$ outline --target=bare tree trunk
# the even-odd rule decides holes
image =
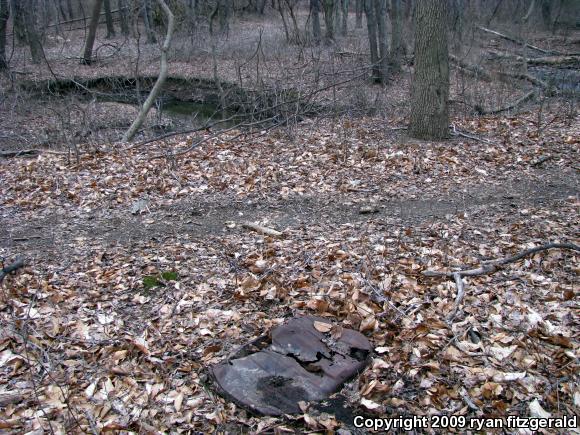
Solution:
[[[434,140],[448,138],[449,126],[448,98],[449,92],[449,66],[447,34],[447,2],[439,0],[421,0],[416,3],[414,18],[415,46],[415,56],[414,71],[411,89],[411,115],[410,132],[413,137],[421,139]]]
[[[541,13],[544,25],[546,28],[550,28],[552,22],[551,17],[552,17],[552,13],[553,1],[551,0],[542,0],[541,7]],[[575,16],[578,17],[578,15]]]
[[[404,52],[402,45],[402,34],[401,36],[402,24],[401,4],[400,0],[391,0],[391,10],[390,14],[391,24],[391,48],[390,57],[393,68],[397,73],[401,68],[401,58]]]
[[[333,11],[335,12],[333,13],[334,19],[334,26],[335,34],[339,32],[340,31],[341,19],[340,21],[341,9],[340,4],[341,0],[334,0]]]
[[[325,31],[326,31],[325,36],[326,41],[330,42],[334,40],[334,0],[321,0],[323,4],[324,11]]]
[[[8,0],[0,0],[0,70],[4,70],[8,68],[8,62],[6,56],[6,34],[7,24],[9,17],[10,12],[9,9],[9,4]]]
[[[321,37],[320,13],[320,0],[310,0],[310,9],[312,17],[313,35],[313,39],[317,45],[319,44]]]
[[[118,0],[117,4],[118,6],[120,22],[121,32],[124,36],[129,35],[130,31],[129,32],[128,13],[126,0]]]
[[[362,21],[363,13],[363,8],[364,10],[363,4],[364,0],[356,0],[355,6],[356,18],[356,28],[359,29],[363,27],[363,19]]]
[[[301,44],[300,30],[298,24],[298,22],[294,9],[297,3],[292,0],[285,0],[289,13],[292,22],[293,30],[293,42],[297,44]]]
[[[231,12],[231,0],[218,0],[219,4],[219,16],[220,30],[221,34],[228,35],[229,31],[229,23]]]
[[[291,39],[289,30],[285,15],[284,8],[284,0],[278,0],[277,4],[277,8],[282,20],[284,30],[287,43],[291,43]]]
[[[151,107],[155,101],[161,90],[167,77],[168,69],[167,53],[170,46],[174,30],[174,15],[164,0],[157,0],[166,16],[168,21],[166,36],[162,47],[161,48],[161,61],[160,72],[156,82],[149,95],[143,105],[136,119],[125,133],[122,140],[125,142],[131,141],[134,136],[145,120],[148,113]]]
[[[386,29],[386,0],[373,0],[374,4],[378,35],[379,60],[379,64],[381,72],[381,82],[385,82],[388,75],[388,49]]]
[[[26,27],[24,15],[24,11],[25,7],[23,2],[20,0],[11,0],[11,4],[13,27],[16,40],[19,44],[23,44],[27,42]]]
[[[107,35],[106,37],[107,39],[114,38],[116,34],[113,22],[111,10],[110,0],[103,0],[104,2],[104,6],[106,22],[107,31]]]
[[[33,63],[37,64],[41,62],[43,57],[43,50],[40,36],[38,32],[37,23],[37,18],[36,13],[37,9],[34,0],[22,0],[23,7],[22,11],[26,30],[26,39],[30,49]]]
[[[348,32],[348,22],[349,4],[349,0],[341,0],[342,15],[341,32],[343,36],[346,36]]]
[[[146,33],[147,37],[147,43],[152,44],[158,42],[152,28],[151,24],[150,7],[149,0],[143,0],[142,11],[143,19]]]
[[[72,0],[66,0],[67,7],[67,11],[69,16],[69,20],[75,19],[74,18],[74,12],[72,4]]]
[[[55,6],[60,14],[61,18],[62,16],[63,21],[68,21],[69,19],[63,4],[62,0],[58,0],[55,2]]]
[[[92,61],[92,53],[94,42],[96,36],[100,15],[103,0],[94,0],[91,18],[89,25],[89,31],[88,31],[82,58],[81,59],[81,63],[86,65],[90,65]]]
[[[382,80],[381,73],[381,69],[379,63],[379,57],[377,43],[377,27],[375,14],[375,10],[373,6],[373,0],[364,0],[364,11],[366,16],[369,44],[372,68],[372,76],[374,81],[379,82]]]

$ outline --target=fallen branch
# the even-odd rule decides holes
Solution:
[[[457,288],[457,293],[454,304],[453,310],[447,318],[450,322],[455,316],[463,300],[465,293],[464,283],[461,277],[468,276],[474,276],[488,274],[497,271],[500,267],[517,261],[526,256],[542,251],[555,248],[564,249],[568,249],[580,252],[580,246],[570,243],[549,243],[533,248],[529,249],[512,256],[500,259],[483,262],[481,267],[476,269],[462,270],[450,272],[434,271],[423,271],[423,275],[429,277],[453,277]]]
[[[0,284],[8,274],[15,271],[24,266],[24,259],[22,258],[18,258],[15,262],[10,265],[6,266],[2,266],[4,267],[0,270]]]
[[[525,257],[545,250],[554,249],[567,249],[580,252],[580,246],[570,243],[549,243],[540,246],[528,249],[513,256],[507,257],[500,259],[483,262],[481,267],[474,269],[462,270],[450,272],[434,271],[424,271],[422,275],[429,277],[439,277],[437,276],[454,277],[457,273],[460,277],[469,276],[474,276],[487,274],[495,272],[503,266],[507,264],[513,263]]]
[[[449,321],[454,318],[463,300],[465,293],[465,289],[461,275],[459,272],[454,272],[453,276],[457,289],[457,294],[455,300],[454,309],[448,317]]]
[[[470,64],[459,58],[449,53],[449,60],[454,64],[474,77],[486,81],[492,81],[492,77],[491,74],[479,66],[478,65]]]
[[[69,153],[65,152],[60,152],[51,150],[37,149],[24,149],[26,150],[4,151],[0,151],[0,158],[19,157],[35,157],[43,153],[58,155],[65,155]]]
[[[28,149],[26,150],[4,151],[0,151],[0,157],[4,158],[15,157],[34,157],[39,155],[40,154],[40,150],[34,149]]]
[[[262,226],[253,223],[247,222],[243,222],[245,223],[241,223],[242,227],[253,230],[262,234],[263,234],[274,237],[282,237],[283,233],[274,229]]]
[[[545,82],[527,73],[517,73],[501,71],[492,71],[490,72],[477,65],[470,64],[450,54],[449,58],[452,63],[457,65],[461,69],[468,72],[469,74],[478,79],[486,81],[492,81],[494,76],[505,82],[511,81],[511,79],[525,80],[536,86],[546,89],[548,86]]]
[[[580,63],[580,57],[576,55],[552,56],[533,58],[525,58],[521,56],[513,54],[494,51],[489,51],[490,56],[488,60],[502,59],[513,60],[535,66],[563,66],[574,65]]]
[[[476,111],[481,115],[485,115],[496,114],[500,113],[517,108],[526,102],[535,98],[536,94],[536,90],[531,90],[519,99],[508,105],[496,108],[488,109],[487,110],[480,107],[476,107]]]
[[[531,49],[538,51],[545,54],[551,54],[562,55],[563,53],[557,51],[553,51],[543,49],[539,47],[526,43],[525,42],[510,36],[506,35],[494,30],[486,28],[482,26],[479,26],[476,28],[484,32],[492,34],[499,37],[510,41],[524,46]]]
[[[534,162],[530,164],[532,165],[530,166],[537,167],[541,165],[547,161],[552,160],[554,157],[551,155],[545,155],[543,156],[542,156]]]
[[[474,140],[488,144],[493,145],[495,145],[490,141],[486,139],[478,137],[474,135],[468,134],[464,132],[460,131],[455,128],[455,125],[451,125],[452,133],[452,135],[459,136]]]

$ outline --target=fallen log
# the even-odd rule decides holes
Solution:
[[[471,75],[479,79],[486,81],[492,81],[492,77],[491,74],[478,65],[470,64],[459,58],[454,55],[450,54],[449,56],[449,60],[460,68],[467,72]]]
[[[482,26],[477,26],[477,29],[487,33],[491,34],[518,44],[545,54],[564,55],[561,52],[553,50],[546,50],[536,46],[527,43],[523,41],[510,36],[506,35],[494,30],[486,28]]]
[[[494,71],[490,72],[477,65],[470,64],[460,59],[453,55],[448,55],[451,62],[457,65],[462,69],[468,72],[473,76],[484,81],[492,81],[494,76],[504,81],[507,81],[513,79],[525,80],[536,86],[540,87],[544,89],[548,87],[546,83],[539,79],[527,73],[519,73]]]
[[[525,58],[521,56],[513,54],[494,51],[489,51],[488,53],[490,57],[488,59],[492,60],[501,59],[513,60],[533,66],[566,66],[575,65],[580,63],[580,56],[575,55],[553,56],[549,56],[533,58]]]

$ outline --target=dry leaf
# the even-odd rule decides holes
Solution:
[[[324,333],[330,332],[332,330],[333,326],[331,323],[322,322],[318,321],[314,321],[314,328],[318,331]]]

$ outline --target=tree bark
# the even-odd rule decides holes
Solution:
[[[411,89],[411,117],[410,130],[411,136],[419,139],[434,140],[447,138],[449,133],[449,113],[448,106],[449,84],[449,66],[447,32],[447,2],[439,0],[421,0],[416,3],[414,18],[415,46],[415,56],[414,71]]]
[[[149,95],[143,105],[136,119],[125,133],[123,137],[123,141],[126,142],[130,141],[134,136],[145,120],[148,113],[151,107],[155,101],[161,90],[167,77],[168,69],[167,53],[170,46],[174,30],[174,16],[171,10],[167,5],[164,0],[157,0],[168,20],[166,36],[162,47],[161,48],[161,57],[160,72],[156,82]]]
[[[391,62],[394,71],[398,72],[401,68],[401,58],[404,52],[402,45],[402,39],[401,30],[402,30],[401,0],[391,0],[391,9],[390,13],[391,29],[391,50],[390,54]]]
[[[94,42],[96,36],[100,15],[103,0],[94,0],[92,13],[88,31],[82,58],[81,59],[81,63],[86,65],[90,65],[92,61],[92,53]]]
[[[320,0],[310,0],[310,9],[312,16],[312,23],[313,39],[316,44],[319,44],[321,36],[320,13]]]
[[[8,0],[0,0],[0,70],[4,70],[8,68],[8,62],[6,56],[6,34],[7,24],[9,17],[9,4]]]
[[[116,34],[113,22],[111,10],[110,0],[102,0],[104,1],[104,5],[106,24],[107,30],[107,34],[106,39],[114,38]]]
[[[381,73],[381,69],[379,63],[379,56],[377,44],[377,26],[375,14],[375,10],[373,6],[373,0],[364,0],[364,10],[366,18],[370,53],[372,68],[372,76],[374,81],[381,82],[382,78]]]

